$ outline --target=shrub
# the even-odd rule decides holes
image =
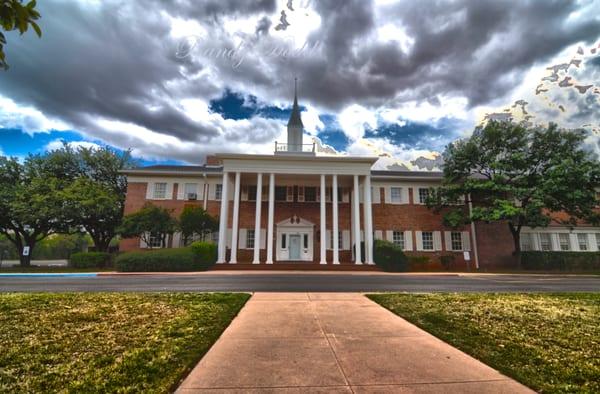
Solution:
[[[115,261],[115,267],[118,271],[129,272],[137,272],[184,271],[193,271],[204,270],[207,266],[199,262],[191,248],[185,248],[159,249],[158,250],[142,251],[126,252],[118,256]]]
[[[456,255],[443,255],[440,257],[440,261],[444,269],[449,270],[453,268],[454,268],[455,256]]]
[[[521,253],[522,267],[527,270],[547,270],[570,271],[600,271],[600,252],[587,252],[535,251],[525,251]]]
[[[390,272],[400,272],[408,270],[408,259],[400,247],[389,241],[376,240],[374,244],[374,262],[385,271]]]
[[[71,254],[69,261],[69,266],[75,268],[105,268],[111,266],[111,256],[109,253],[101,252],[79,252]]]
[[[196,261],[204,266],[208,267],[216,263],[217,259],[217,246],[215,243],[199,241],[196,241],[189,246],[194,254]]]
[[[430,258],[427,256],[408,256],[408,262],[409,270],[412,271],[421,271],[426,270],[427,267],[430,262]]]

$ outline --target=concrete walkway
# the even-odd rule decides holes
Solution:
[[[529,389],[423,331],[359,294],[353,293],[256,293],[215,344],[180,386],[177,393],[254,393],[263,392],[306,393],[456,393],[530,393]]]

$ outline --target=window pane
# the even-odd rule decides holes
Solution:
[[[588,238],[587,234],[583,233],[580,233],[576,235],[578,239],[579,249],[582,251],[587,251],[588,249]]]
[[[275,189],[275,201],[286,201],[287,195],[287,187],[285,186],[276,186]]]
[[[308,234],[304,234],[303,239],[304,249],[307,249],[308,247]]]
[[[391,194],[390,193],[391,199],[391,201],[394,202],[401,202],[401,192],[402,188],[398,187],[392,187],[390,188]]]
[[[305,187],[304,189],[305,197],[305,201],[308,202],[315,202],[316,200],[316,187]]]
[[[251,201],[256,201],[256,197],[257,187],[256,185],[251,185],[253,186],[248,186],[248,200]]]
[[[155,183],[154,186],[154,193],[153,198],[158,199],[165,199],[166,197],[166,188],[167,184],[165,183]]]
[[[254,244],[255,234],[254,230],[247,230],[246,247],[247,248],[254,248]]]
[[[151,233],[149,239],[149,244],[148,246],[152,248],[158,248],[162,247],[162,238],[160,233]]]
[[[402,231],[393,231],[393,235],[392,240],[393,238],[393,243],[397,245],[402,249],[406,248],[405,247],[404,242],[404,235]]]
[[[597,250],[599,250],[600,252],[600,233],[596,233],[595,235],[597,246]]]
[[[552,250],[551,243],[551,239],[550,234],[546,233],[541,233],[539,234],[540,240],[540,246],[542,251],[548,251]]]
[[[282,249],[286,249],[286,234],[282,234],[281,245],[282,245]]]
[[[419,188],[419,202],[423,204],[425,204],[427,199],[429,195],[429,190],[425,188]]]
[[[569,234],[561,233],[559,235],[559,239],[560,247],[562,251],[566,251],[570,250]]]
[[[521,250],[524,251],[528,251],[532,250],[531,245],[531,234],[527,233],[522,233],[520,237],[520,242]]]
[[[451,247],[453,251],[459,251],[463,250],[462,240],[462,236],[461,232],[451,232]]]
[[[433,233],[431,232],[422,232],[422,245],[424,250],[433,250]]]
[[[221,200],[222,196],[222,184],[217,184],[215,188],[215,199],[217,200]]]

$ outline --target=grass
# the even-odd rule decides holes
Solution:
[[[82,293],[50,294],[46,293],[36,294],[8,293],[0,296],[0,392],[137,392],[162,393],[174,390],[180,381],[207,351],[249,298],[247,294],[158,293],[150,294]]]
[[[47,267],[40,266],[36,267],[30,267],[26,268],[18,267],[6,267],[0,268],[0,273],[77,273],[100,272],[111,272],[116,270],[113,268],[74,268],[65,266],[57,267]]]
[[[563,293],[559,294],[378,294],[368,295],[371,299],[411,322],[505,374],[538,391],[545,393],[587,393],[600,392],[600,294]]]

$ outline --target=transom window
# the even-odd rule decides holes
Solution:
[[[404,250],[405,246],[404,239],[404,233],[401,231],[393,231],[392,238],[392,242],[399,247]]]
[[[255,242],[255,230],[247,230],[246,244],[246,248],[250,249],[253,248],[254,248]]]
[[[540,240],[540,247],[542,251],[551,251],[552,249],[551,242],[551,238],[550,234],[546,233],[541,233],[539,234]]]
[[[392,203],[400,203],[402,199],[402,188],[400,187],[391,187],[390,190],[390,198]]]
[[[451,247],[453,251],[458,251],[463,250],[462,239],[462,233],[457,231],[453,231],[452,233],[451,231]]]
[[[559,235],[559,239],[560,249],[563,251],[569,251],[570,249],[569,234],[563,233],[561,233],[557,235]]]
[[[425,204],[427,199],[429,195],[429,189],[425,188],[419,188],[418,192],[419,194],[419,201],[421,204]]]
[[[422,244],[423,250],[432,250],[434,249],[433,240],[433,232],[422,232]]]
[[[589,248],[588,242],[588,238],[587,234],[583,233],[578,233],[577,236],[579,246],[579,250],[583,251],[587,251]]]
[[[222,198],[222,184],[216,184],[215,187],[215,200],[221,200]]]
[[[165,199],[166,195],[167,183],[163,182],[158,182],[160,183],[154,183],[154,187],[153,196],[154,199]]]

